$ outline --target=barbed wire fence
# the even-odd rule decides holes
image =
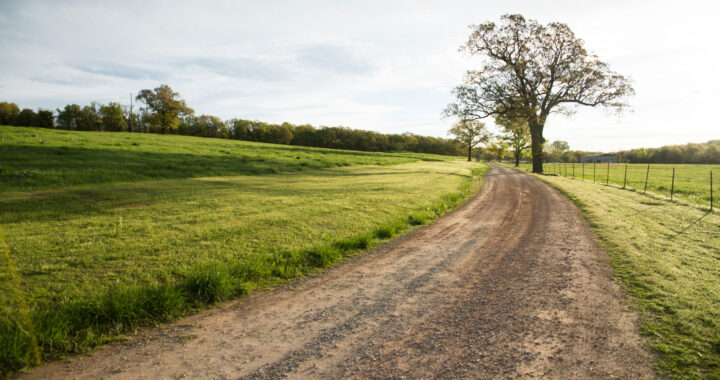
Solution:
[[[718,165],[627,164],[623,163],[544,163],[543,168],[544,174],[551,174],[605,185],[667,198],[672,201],[680,199],[703,206],[708,206],[711,211],[720,206],[720,200],[716,193],[718,188],[717,179]],[[519,168],[528,171],[532,171],[532,163],[521,163]],[[713,171],[717,174],[713,178]]]

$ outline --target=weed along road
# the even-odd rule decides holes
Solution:
[[[479,194],[461,208],[437,222],[315,276],[273,290],[261,292],[167,326],[138,334],[128,342],[103,349],[90,356],[82,356],[66,363],[54,363],[38,368],[26,378],[347,378],[429,378],[544,377],[567,378],[653,378],[652,357],[645,350],[619,287],[611,279],[612,272],[605,253],[596,246],[594,236],[574,206],[557,192],[530,175],[493,165]]]

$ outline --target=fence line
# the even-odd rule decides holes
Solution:
[[[713,182],[713,169],[717,169],[716,165],[710,166],[699,165],[646,164],[614,164],[606,163],[606,168],[598,173],[597,163],[593,163],[592,178],[593,183],[603,183],[607,186],[615,185],[619,188],[637,191],[647,194],[649,190],[658,195],[668,196],[671,201],[681,198],[700,205],[709,205],[711,211],[718,206],[719,197],[715,196],[714,191],[718,187]],[[543,167],[545,172],[565,177],[583,180],[590,180],[589,176],[585,169],[585,163],[580,163],[578,176],[576,176],[575,163],[545,163]],[[527,171],[532,171],[532,164],[523,162],[519,167]],[[605,173],[605,178],[601,175]]]

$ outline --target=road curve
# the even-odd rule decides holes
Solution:
[[[596,246],[594,235],[575,207],[556,191],[535,178],[505,167],[493,165],[479,194],[461,208],[428,227],[420,229],[374,251],[348,261],[320,275],[252,296],[134,337],[130,343],[108,347],[90,356],[80,356],[67,363],[57,362],[38,368],[26,378],[242,378],[432,378],[543,377],[566,378],[653,378],[652,360],[636,330],[634,315],[627,311],[622,292],[612,281],[606,254]]]

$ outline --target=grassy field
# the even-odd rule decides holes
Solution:
[[[421,160],[440,161],[453,159],[445,156],[408,153],[376,153],[325,149],[184,136],[119,133],[90,133],[34,128],[0,126],[0,191],[49,189],[76,185],[178,178],[273,173],[339,166],[366,165],[390,165]]]
[[[551,175],[538,176],[563,192],[578,205],[608,251],[618,279],[629,293],[641,316],[641,331],[651,338],[654,351],[658,353],[660,372],[671,378],[699,378],[720,379],[720,217],[718,213],[684,205],[602,184]]]
[[[709,207],[710,203],[710,171],[713,170],[713,203],[715,208],[720,208],[720,165],[680,164],[650,164],[649,173],[647,164],[627,164],[627,179],[625,175],[626,164],[577,164],[545,164],[544,171],[551,174],[556,174],[566,177],[576,178],[601,183],[608,183],[622,187],[624,183],[626,188],[641,192],[645,191],[645,180],[647,175],[647,192],[665,196],[669,198],[672,189],[674,198]],[[531,164],[522,164],[523,169],[531,171]],[[673,187],[673,169],[675,169],[675,178]]]
[[[0,161],[7,180],[0,189],[0,283],[9,284],[0,290],[0,373],[7,373],[35,363],[92,347],[140,326],[173,319],[213,303],[312,272],[432,220],[460,203],[477,188],[484,166],[446,157],[337,151],[174,136],[86,133],[0,127]],[[17,172],[32,171],[30,178],[19,178]],[[163,153],[153,152],[153,146],[162,148]],[[70,152],[54,156],[55,151]]]

